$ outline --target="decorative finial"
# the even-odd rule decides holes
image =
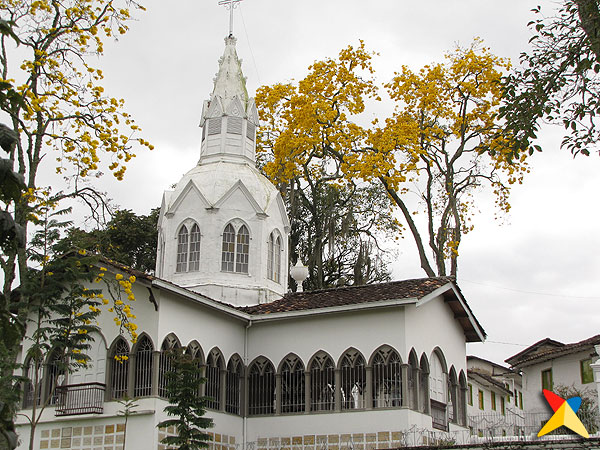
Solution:
[[[303,281],[307,279],[309,274],[308,267],[304,266],[299,257],[296,264],[290,270],[290,274],[292,278],[296,281],[297,285],[297,292],[303,292]]]
[[[241,0],[219,0],[218,4],[226,6],[227,9],[229,9],[230,13],[229,36],[233,36],[233,11],[234,9]]]

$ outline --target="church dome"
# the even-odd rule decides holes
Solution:
[[[219,69],[210,98],[204,104],[200,126],[203,130],[198,164],[184,175],[173,190],[164,193],[158,227],[159,235],[156,276],[215,299],[239,306],[249,306],[272,301],[281,297],[287,291],[289,222],[281,196],[276,188],[255,166],[256,144],[255,140],[258,117],[254,100],[248,96],[240,63],[235,50],[235,38],[231,35],[225,39],[225,51],[219,62]]]

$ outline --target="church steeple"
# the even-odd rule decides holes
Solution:
[[[237,55],[235,46],[236,38],[230,34],[225,40],[225,51],[219,61],[219,69],[214,81],[214,88],[209,100],[205,101],[200,125],[203,129],[200,157],[199,163],[217,159],[245,159],[255,164],[255,135],[258,124],[258,117],[254,99],[249,97],[246,87],[246,80],[242,73],[241,62]]]

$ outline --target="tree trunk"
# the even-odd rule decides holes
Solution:
[[[597,61],[600,61],[600,12],[598,6],[597,0],[573,0],[577,6],[579,18],[581,23],[581,27],[584,31],[589,42],[591,50],[593,51],[596,57]]]

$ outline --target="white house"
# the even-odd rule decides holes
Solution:
[[[520,374],[506,367],[478,357],[469,355],[467,359],[467,377],[468,381],[467,406],[468,423],[471,432],[481,437],[517,436],[522,434],[524,425],[523,406],[523,398]]]
[[[575,343],[566,344],[547,338],[542,340],[505,360],[514,369],[519,370],[522,374],[524,397],[524,403],[528,412],[547,412],[547,403],[542,394],[542,389],[554,390],[557,386],[573,387],[581,391],[588,391],[591,397],[597,397],[597,386],[595,382],[591,364],[599,358],[594,346],[600,344],[600,334]]]
[[[46,409],[34,438],[36,448],[121,449],[126,429],[118,401],[126,396],[138,398],[139,405],[127,426],[127,449],[165,449],[159,440],[175,430],[158,430],[155,425],[163,419],[165,376],[169,363],[163,352],[175,346],[185,346],[187,352],[195,356],[207,379],[202,393],[211,398],[208,415],[214,419],[212,448],[222,450],[253,446],[258,450],[276,448],[337,449],[350,443],[358,449],[395,447],[406,441],[408,430],[425,440],[435,432],[467,431],[467,391],[466,342],[482,342],[485,335],[453,279],[445,277],[398,281],[374,285],[307,292],[287,293],[289,222],[278,190],[255,168],[255,134],[258,121],[254,101],[248,97],[233,36],[228,36],[210,101],[205,102],[201,125],[203,130],[199,161],[163,199],[159,223],[156,277],[139,273],[105,260],[106,278],[137,276],[131,289],[137,300],[133,307],[141,332],[134,345],[121,335],[109,312],[102,313],[99,323],[102,332],[94,342],[92,367],[69,376],[58,373],[49,354],[43,384],[47,388],[60,378],[58,392],[45,391],[41,396],[51,396],[51,406]],[[28,447],[27,421],[19,416],[20,448]],[[35,398],[26,397],[22,412],[27,415]]]

